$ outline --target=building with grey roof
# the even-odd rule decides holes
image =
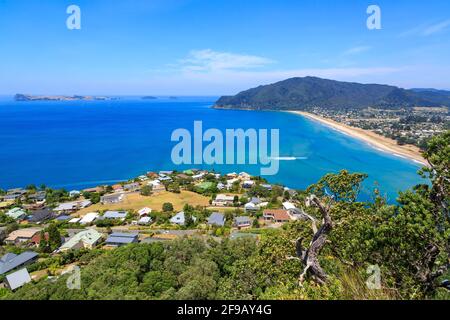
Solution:
[[[106,211],[103,216],[104,219],[125,219],[127,215],[128,214],[124,211]]]
[[[26,268],[17,271],[6,276],[5,282],[8,288],[12,290],[18,289],[27,283],[31,282],[31,278]]]
[[[218,212],[215,212],[211,214],[207,221],[208,225],[224,226],[225,222],[225,218],[223,214]]]
[[[105,243],[106,245],[111,246],[117,247],[133,243],[138,243],[138,234],[136,233],[113,233],[106,239]]]
[[[241,228],[242,227],[247,227],[251,225],[252,223],[250,217],[246,216],[239,216],[234,219],[234,223],[235,227]]]
[[[113,204],[122,202],[124,199],[124,194],[122,193],[118,193],[116,194],[111,194],[105,195],[101,197],[101,203],[104,204]]]
[[[34,252],[30,251],[27,251],[17,255],[13,253],[8,253],[3,256],[0,260],[0,275],[7,273],[13,270],[26,265],[32,263],[37,260],[38,254]]]

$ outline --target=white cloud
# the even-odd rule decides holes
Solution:
[[[432,25],[423,30],[422,35],[426,36],[434,34],[439,32],[445,29],[449,26],[450,26],[450,19],[445,21]]]
[[[274,61],[270,59],[258,56],[214,51],[210,49],[206,49],[202,50],[194,50],[190,52],[187,58],[180,60],[180,66],[183,71],[192,72],[207,72],[223,70],[230,70],[247,69],[263,67],[270,64],[274,63]]]
[[[362,53],[367,51],[371,49],[371,47],[369,46],[356,46],[358,47],[354,47],[347,50],[342,54],[347,55],[353,55]]]
[[[399,37],[412,36],[424,36],[424,37],[433,35],[440,32],[444,30],[448,27],[450,26],[450,19],[437,23],[433,24],[423,24],[413,28],[401,33]]]

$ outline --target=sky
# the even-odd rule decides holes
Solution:
[[[341,1],[333,0],[134,0],[0,0],[0,94],[28,93],[33,94],[180,95],[216,95],[233,94],[249,88],[298,76],[314,76],[345,81],[391,84],[406,88],[429,88],[450,89],[450,0],[351,0]],[[77,5],[81,10],[80,30],[67,29],[66,21],[70,15],[66,12],[69,5]],[[377,5],[381,11],[381,29],[369,30],[367,24],[369,5]]]

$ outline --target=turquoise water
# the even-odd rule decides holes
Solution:
[[[190,165],[186,166],[175,166],[171,160],[171,151],[175,143],[170,141],[172,130],[179,128],[193,129],[193,121],[202,120],[204,129],[211,128],[225,129],[242,128],[275,128],[280,130],[280,156],[299,157],[303,160],[281,161],[279,174],[267,178],[273,183],[281,183],[293,188],[304,189],[325,174],[345,169],[370,174],[362,194],[365,199],[370,196],[376,182],[391,202],[395,200],[397,192],[412,186],[421,181],[416,172],[419,167],[416,163],[378,151],[361,142],[315,122],[293,114],[278,112],[265,112],[210,109],[216,97],[193,97],[176,99],[141,100],[137,98],[124,98],[114,101],[34,102],[14,102],[11,97],[1,97],[0,102],[0,188],[20,187],[31,183],[75,189],[124,180],[147,172],[167,169],[208,168],[222,172],[243,171],[259,175],[260,169],[259,165],[211,166]]]

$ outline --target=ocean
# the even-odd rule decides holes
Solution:
[[[245,171],[258,176],[261,168],[257,165],[173,165],[171,158],[171,151],[176,142],[171,142],[171,134],[177,127],[192,130],[194,121],[201,120],[205,131],[209,128],[226,129],[249,128],[280,129],[280,156],[287,160],[281,161],[278,174],[266,178],[272,183],[280,183],[292,188],[303,189],[319,180],[325,174],[343,169],[367,173],[369,177],[364,185],[361,196],[364,200],[371,198],[375,187],[379,188],[390,202],[394,202],[398,191],[406,189],[422,181],[416,173],[420,165],[411,161],[379,151],[362,142],[316,122],[291,113],[230,110],[217,110],[210,107],[218,97],[180,97],[176,99],[162,98],[151,100],[129,97],[111,101],[15,102],[12,97],[0,97],[0,188],[24,187],[29,184],[39,185],[44,184],[55,188],[78,189],[125,180],[152,171],[194,168],[205,168],[224,173]]]

